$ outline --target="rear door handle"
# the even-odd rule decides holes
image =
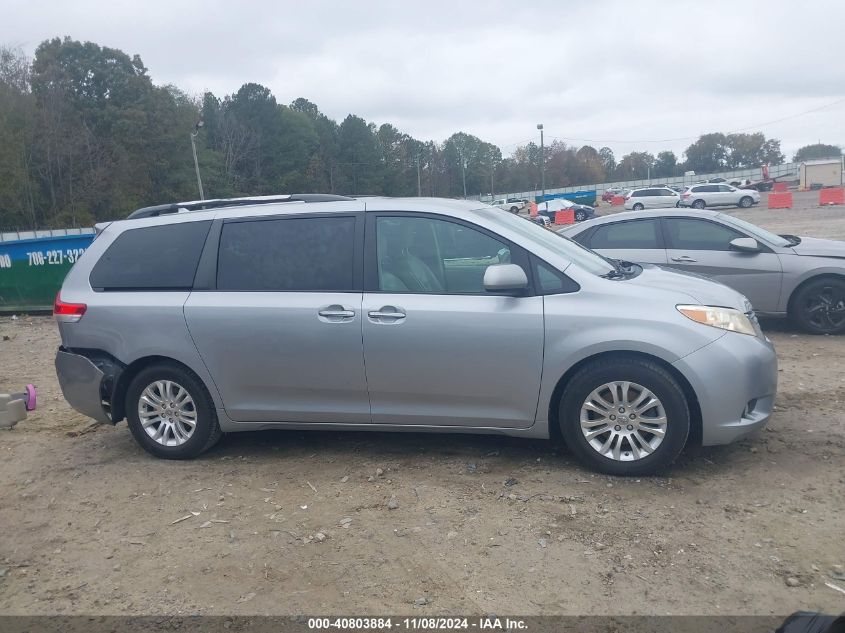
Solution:
[[[672,261],[677,262],[696,262],[698,261],[694,259],[684,255],[685,256],[675,257],[671,258]]]
[[[378,310],[368,312],[368,316],[372,319],[377,320],[389,319],[400,320],[406,318],[406,313],[400,309],[392,306],[385,306]]]

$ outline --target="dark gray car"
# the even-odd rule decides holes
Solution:
[[[820,334],[845,332],[845,242],[788,235],[780,236],[728,214],[706,211],[655,210],[615,214],[564,229],[561,233],[606,256],[634,262],[657,264],[684,271],[705,275],[732,287],[749,298],[757,314],[790,318],[808,332]]]

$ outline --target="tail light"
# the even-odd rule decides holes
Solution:
[[[54,302],[53,313],[58,322],[78,322],[87,310],[87,305],[80,303],[70,303],[62,301],[60,293],[58,293]]]
[[[689,193],[684,193],[680,196],[685,199],[690,197],[691,194]]]

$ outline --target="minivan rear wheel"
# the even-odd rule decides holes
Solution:
[[[644,209],[644,205],[640,203],[637,203],[633,205],[633,210],[637,211],[642,210]]]
[[[636,476],[657,472],[669,466],[683,449],[690,429],[690,416],[686,397],[675,379],[657,363],[641,358],[616,358],[593,361],[584,367],[569,381],[560,402],[559,417],[562,436],[572,453],[586,466],[611,475]]]
[[[704,209],[706,205],[705,201],[701,199],[698,199],[693,202],[692,206],[696,209]]]
[[[186,368],[174,363],[161,363],[144,368],[131,380],[126,393],[126,414],[129,427],[136,441],[148,452],[160,458],[173,459],[187,459],[195,457],[212,447],[222,435],[213,403],[207,390],[198,376]]]

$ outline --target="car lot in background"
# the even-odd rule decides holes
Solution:
[[[558,198],[543,202],[538,204],[538,214],[548,217],[551,222],[554,222],[556,212],[563,210],[572,210],[574,218],[576,222],[581,222],[595,217],[595,208],[587,205],[578,204],[566,199]]]
[[[491,205],[515,214],[523,210],[527,205],[527,200],[519,198],[507,198],[505,199],[498,199],[493,201]]]
[[[638,210],[678,206],[680,199],[679,193],[667,187],[648,187],[631,190],[626,196],[624,207],[628,210]]]
[[[780,236],[728,214],[710,211],[661,210],[612,214],[559,232],[608,257],[642,263],[653,263],[683,271],[705,275],[732,287],[746,296],[758,314],[790,318],[808,332],[821,334],[845,332],[845,242],[788,235]]]
[[[755,190],[742,190],[727,184],[722,183],[712,184],[697,184],[689,187],[680,195],[680,206],[701,209],[708,207],[733,206],[748,208],[760,202],[760,193]]]
[[[601,200],[605,202],[611,202],[614,196],[622,195],[625,190],[621,188],[610,188],[606,190],[602,193]]]

